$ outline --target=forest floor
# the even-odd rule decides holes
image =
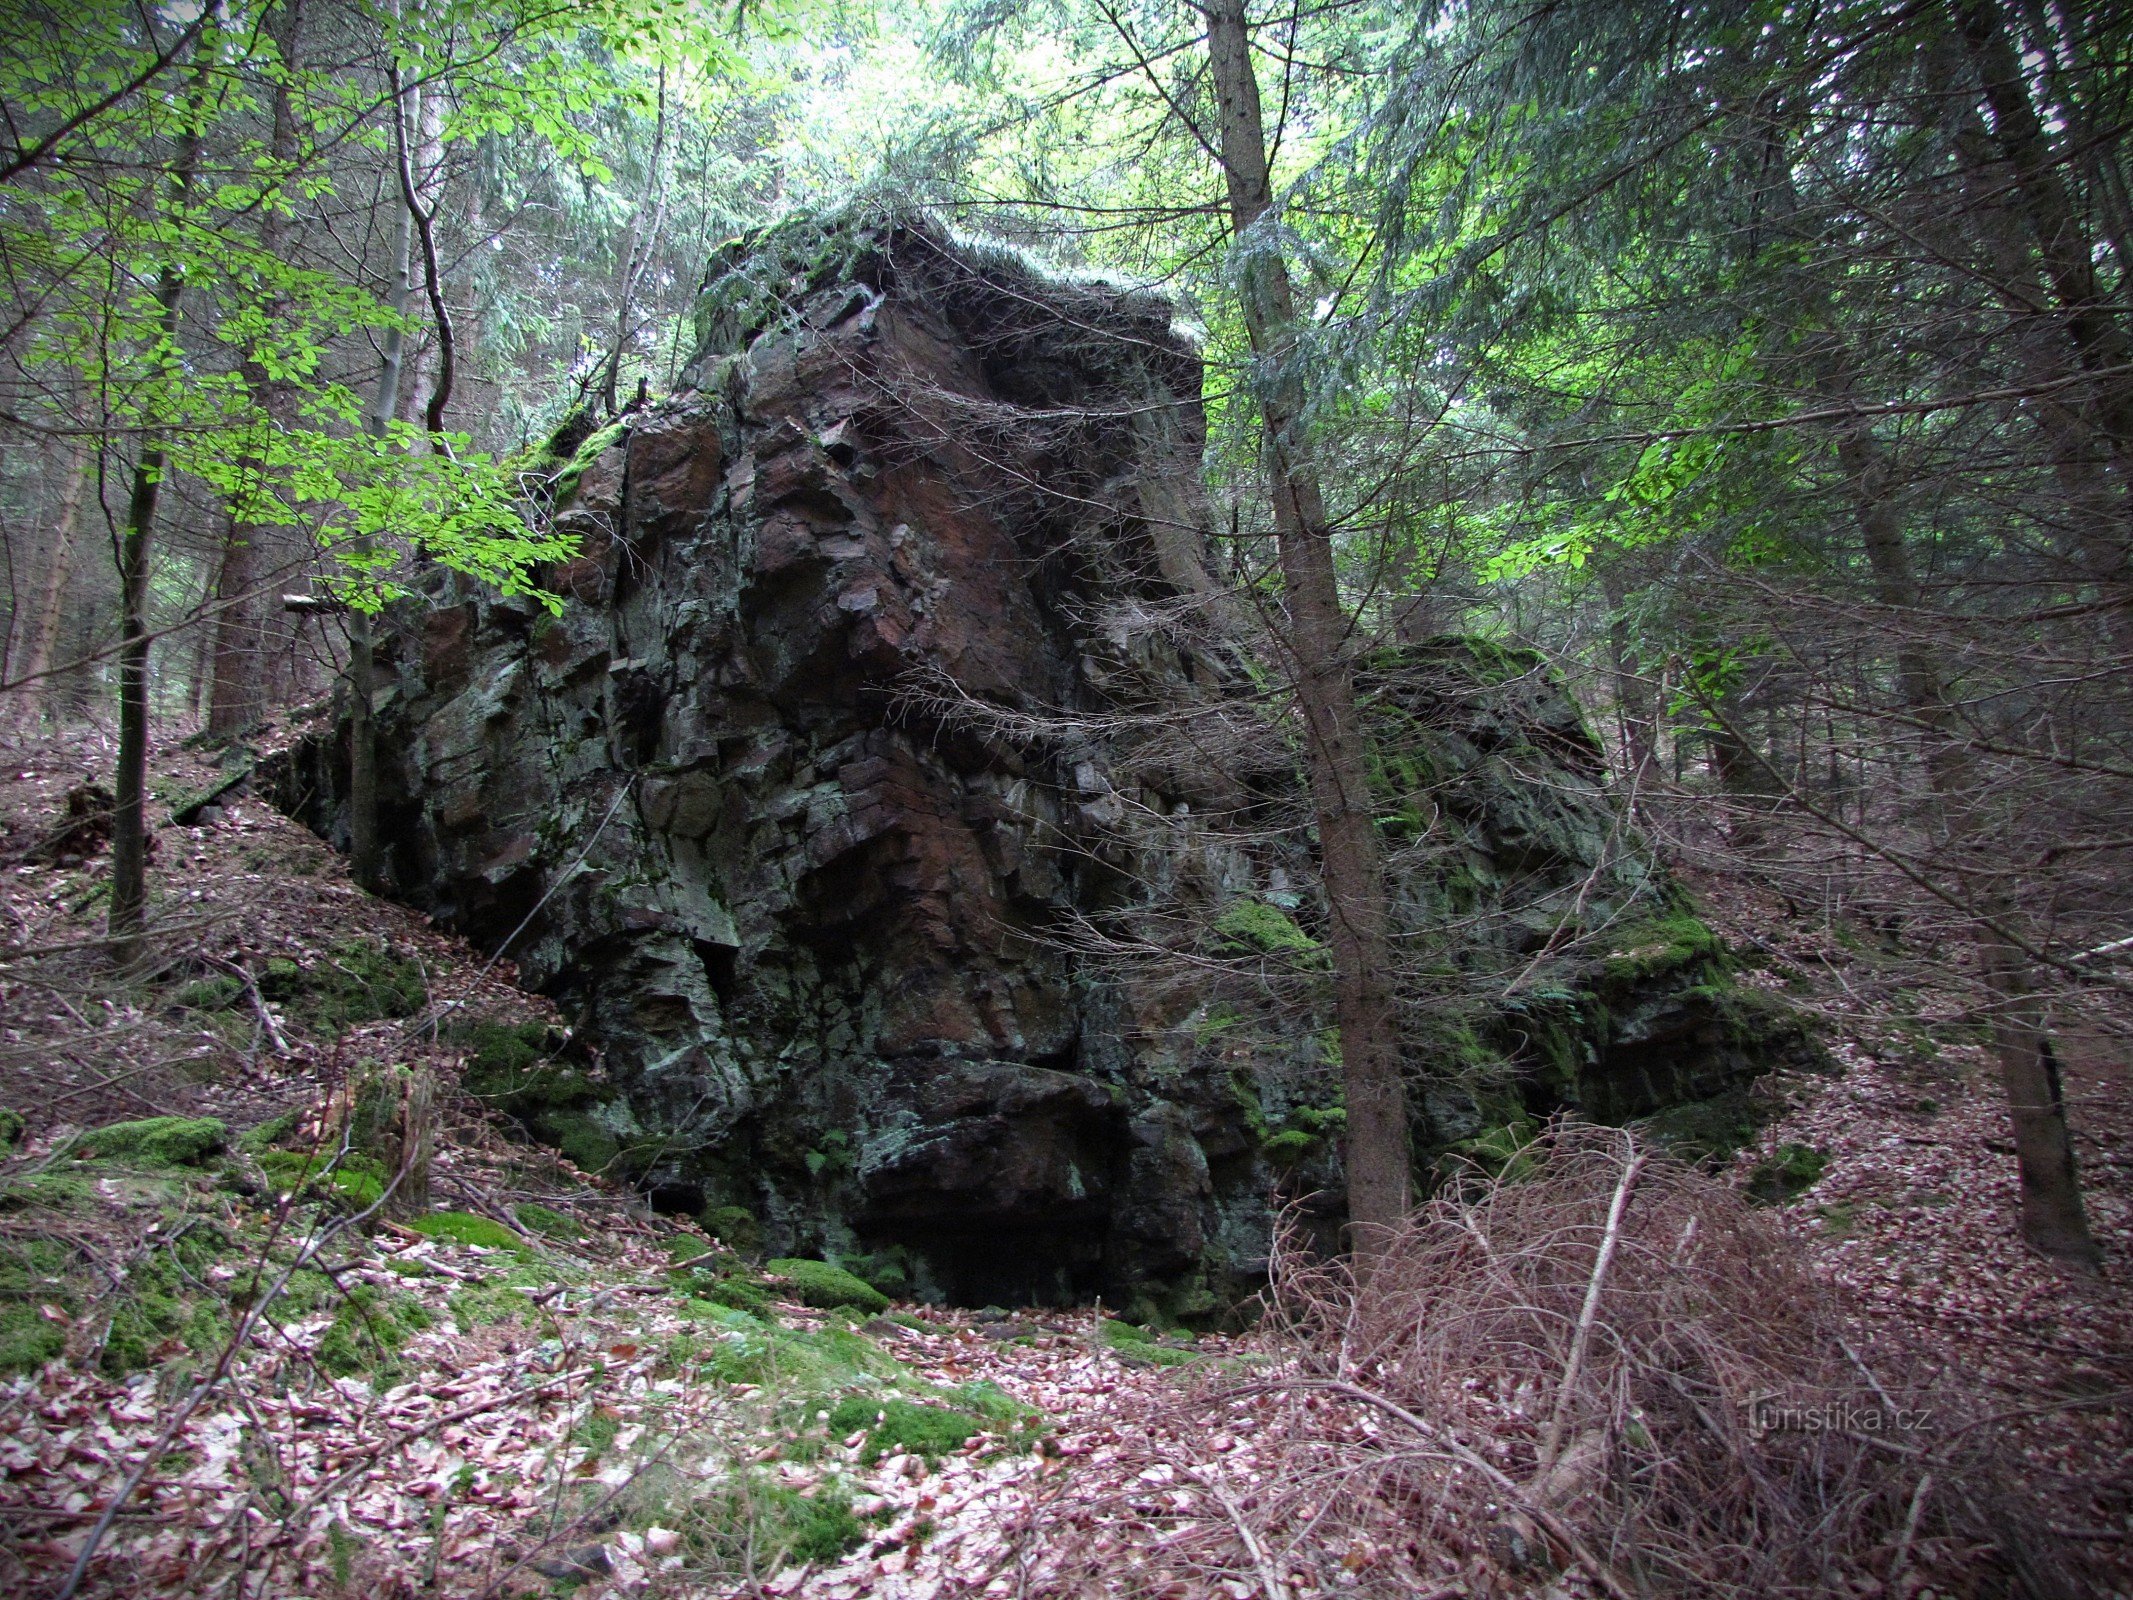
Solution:
[[[64,1594],[86,1549],[81,1594],[921,1596],[1073,1591],[1066,1573],[1108,1572],[1111,1591],[1205,1596],[1595,1594],[1599,1567],[1537,1572],[1487,1539],[1379,1542],[1355,1532],[1255,1540],[1237,1505],[1274,1473],[1294,1416],[1263,1382],[1293,1358],[1277,1334],[1163,1334],[1088,1311],[999,1312],[891,1305],[836,1272],[752,1262],[531,1144],[458,1086],[469,1061],[560,1028],[509,969],[351,885],[333,852],[255,797],[231,797],[188,828],[168,816],[218,778],[207,758],[176,749],[158,760],[155,930],[140,968],[116,979],[98,948],[108,857],[92,840],[53,850],[71,792],[108,770],[109,752],[88,740],[9,752],[0,775],[0,1101],[27,1123],[0,1162],[0,1594]],[[1705,891],[1766,982],[1813,998],[1845,1072],[1775,1084],[1777,1113],[1733,1175],[1800,1191],[1772,1209],[1856,1322],[1861,1349],[1911,1348],[1958,1399],[1933,1428],[1995,1427],[2053,1528],[2082,1552],[2095,1592],[2132,1595],[2133,1325],[2123,1280],[2133,1255],[2133,1102],[2121,1053],[2081,1040],[2068,1065],[2092,1217],[2113,1263],[2105,1286],[2070,1281],[2019,1248],[2005,1115],[1957,994],[1890,983],[1877,953],[1716,883]],[[372,1061],[428,1067],[440,1085],[430,1212],[352,1227],[378,1177],[323,1143]],[[1962,1551],[1912,1550],[1909,1532],[1890,1566],[1847,1591],[1921,1596],[1963,1568]],[[1179,1579],[1156,1558],[1194,1520],[1237,1533],[1232,1554]],[[83,1131],[167,1118],[127,1140]]]

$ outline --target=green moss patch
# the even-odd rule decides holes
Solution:
[[[989,1429],[989,1419],[974,1412],[894,1398],[882,1400],[856,1395],[841,1401],[828,1418],[831,1435],[841,1437],[863,1430],[866,1435],[861,1451],[861,1460],[869,1465],[890,1454],[917,1454],[931,1461],[963,1447],[972,1437]]]
[[[693,1566],[719,1573],[767,1572],[791,1565],[832,1562],[865,1540],[866,1527],[853,1512],[847,1490],[834,1484],[806,1493],[761,1474],[751,1474],[725,1483],[680,1511],[667,1513],[680,1527]]]
[[[388,1176],[380,1161],[355,1150],[335,1157],[326,1152],[267,1149],[255,1157],[270,1184],[281,1193],[294,1194],[311,1190],[340,1197],[356,1210],[366,1210],[380,1202]]]
[[[415,1231],[428,1237],[465,1245],[522,1253],[525,1247],[519,1236],[493,1219],[466,1212],[446,1211],[431,1213],[415,1219],[410,1225]]]
[[[1198,1354],[1158,1342],[1158,1336],[1149,1329],[1125,1320],[1107,1319],[1100,1326],[1099,1339],[1108,1347],[1130,1360],[1139,1360],[1158,1366],[1179,1366],[1198,1360]]]
[[[1779,1146],[1771,1157],[1757,1164],[1749,1174],[1745,1187],[1750,1198],[1761,1203],[1774,1204],[1795,1198],[1817,1182],[1828,1165],[1828,1156],[1810,1146],[1788,1142]]]
[[[1324,948],[1279,907],[1257,900],[1240,899],[1232,902],[1215,918],[1214,931],[1221,936],[1221,951],[1232,955],[1281,957],[1298,966],[1316,968],[1326,966],[1327,958]]]
[[[64,1277],[74,1252],[56,1240],[34,1239],[0,1242],[0,1374],[33,1371],[65,1352],[66,1324],[47,1313],[47,1306],[65,1318],[79,1302]]]
[[[397,1355],[410,1336],[430,1326],[433,1319],[420,1301],[409,1295],[368,1285],[351,1287],[313,1353],[321,1369],[338,1376],[387,1373],[395,1367]]]
[[[115,1301],[99,1365],[107,1375],[120,1376],[152,1365],[178,1348],[203,1355],[217,1348],[228,1335],[228,1319],[222,1301],[198,1288],[227,1242],[211,1232],[195,1229],[145,1257],[130,1269]]]
[[[428,994],[421,964],[364,941],[346,941],[303,964],[283,957],[269,960],[255,981],[262,997],[282,1005],[290,1019],[310,1030],[332,1035],[360,1023],[413,1016],[427,1004]]]
[[[215,1118],[159,1117],[110,1125],[79,1135],[67,1150],[70,1156],[156,1166],[197,1164],[226,1147],[228,1132],[226,1124]]]
[[[575,1241],[584,1238],[584,1230],[575,1220],[564,1214],[536,1203],[528,1202],[517,1206],[513,1213],[515,1219],[523,1228],[547,1238],[564,1242]]]
[[[705,1232],[737,1251],[752,1253],[761,1246],[761,1226],[754,1214],[739,1205],[706,1207],[697,1220]]]
[[[886,1312],[891,1302],[881,1292],[854,1274],[826,1262],[788,1258],[767,1261],[764,1268],[772,1276],[786,1280],[801,1303],[823,1309],[847,1307],[870,1313]]]
[[[1599,976],[1603,984],[1620,988],[1679,972],[1699,962],[1723,957],[1723,941],[1699,918],[1686,912],[1677,912],[1609,931]]]

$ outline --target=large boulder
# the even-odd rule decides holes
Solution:
[[[435,573],[386,630],[376,726],[395,892],[514,961],[573,1021],[575,1058],[500,1100],[577,1157],[643,1181],[662,1204],[751,1222],[772,1254],[819,1252],[902,1267],[921,1291],[973,1302],[1144,1297],[1169,1312],[1204,1311],[1263,1269],[1272,1205],[1306,1189],[1337,1210],[1338,1076],[1322,1038],[1325,979],[1293,758],[1255,689],[1250,630],[1210,580],[1202,526],[1200,362],[1160,297],[1048,276],[914,219],[790,222],[715,262],[696,317],[700,349],[678,394],[580,442],[555,474],[556,516],[582,550],[544,576],[555,610]],[[1576,708],[1536,662],[1453,640],[1387,655],[1370,672],[1405,938],[1445,970],[1417,988],[1417,1133],[1425,1154],[1555,1105],[1621,1117],[1737,1090],[1769,1057],[1723,992],[1717,952],[1622,827]],[[297,750],[279,782],[287,803],[327,834],[345,833],[345,726]]]

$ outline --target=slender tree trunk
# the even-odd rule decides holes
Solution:
[[[1989,1020],[1991,1048],[2008,1102],[2020,1177],[2020,1228],[2030,1247],[2081,1272],[2098,1271],[2102,1255],[2088,1227],[2067,1120],[2060,1071],[2042,1008],[2031,984],[2026,955],[2001,932],[2016,912],[2003,895],[1982,886],[1971,936],[1981,978],[1993,1000]],[[1923,765],[1943,813],[1943,825],[1959,848],[1979,830],[1967,815],[1979,802],[1983,777],[1950,718],[1938,669],[1929,651],[1913,639],[1898,645],[1898,678],[1901,698],[1924,730]],[[1900,521],[1877,449],[1861,424],[1842,435],[1838,456],[1851,482],[1857,516],[1879,598],[1906,631],[1913,626],[1919,595]]]
[[[148,437],[134,473],[120,550],[121,647],[118,659],[120,710],[112,852],[112,873],[107,929],[112,957],[123,964],[138,954],[146,903],[146,765],[149,730],[149,635],[146,612],[155,523],[167,456],[160,438]],[[184,280],[175,267],[166,267],[160,275],[157,292],[164,337],[176,339]]]
[[[2062,175],[2061,164],[2034,105],[2023,69],[1994,0],[1955,0],[1956,19],[1974,61],[1992,117],[1993,138],[2014,176],[2013,198],[2035,240],[2042,272],[2060,309],[2067,335],[2083,368],[2093,375],[2093,413],[2097,429],[2107,439],[2120,476],[2133,478],[2133,382],[2126,373],[2133,360],[2133,337],[2099,283],[2093,250]]]
[[[617,305],[615,330],[604,367],[601,392],[603,414],[612,417],[618,413],[618,387],[620,363],[635,329],[633,310],[636,290],[663,228],[666,206],[666,191],[662,167],[667,128],[666,76],[662,66],[658,81],[657,119],[647,174],[646,188],[632,214],[618,260],[615,291]]]
[[[121,593],[121,646],[119,656],[119,742],[115,778],[111,884],[107,923],[110,955],[120,963],[130,962],[139,952],[146,907],[146,768],[149,737],[149,663],[151,643],[146,614],[158,504],[168,462],[164,439],[153,431],[144,436],[134,472],[118,555]],[[207,75],[204,57],[194,79],[186,125],[180,136],[171,173],[173,212],[183,209],[199,166]],[[160,269],[155,296],[162,359],[175,375],[185,278],[175,262]]]
[[[76,531],[92,448],[86,438],[78,442],[67,470],[55,516],[44,578],[27,650],[15,674],[21,698],[14,710],[17,729],[28,732],[43,714],[57,715],[59,706],[50,681],[38,681],[48,671],[62,620],[72,571]]]
[[[375,663],[373,618],[360,607],[349,612],[350,682],[350,758],[349,813],[351,873],[359,885],[373,889],[381,879],[377,825],[377,778],[375,720]],[[405,340],[396,324],[384,337],[383,361],[373,402],[365,417],[365,428],[375,437],[384,438],[397,409]],[[397,320],[404,316],[410,295],[414,219],[409,206],[398,206],[391,281],[386,299]],[[394,116],[405,118],[407,98],[420,91],[396,92]],[[369,553],[366,540],[358,553]]]
[[[1242,0],[1213,0],[1207,8],[1209,60],[1219,106],[1219,143],[1234,233],[1242,248],[1242,312],[1255,357],[1269,376],[1262,398],[1267,468],[1308,769],[1328,905],[1346,1104],[1346,1159],[1350,1214],[1359,1263],[1367,1264],[1384,1232],[1404,1217],[1411,1197],[1408,1128],[1392,983],[1384,870],[1368,782],[1367,751],[1349,654],[1351,624],[1339,596],[1331,533],[1319,479],[1300,431],[1295,382],[1284,369],[1293,353],[1294,294],[1279,250],[1249,235],[1273,204],[1260,99]]]

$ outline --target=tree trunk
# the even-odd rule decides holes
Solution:
[[[2061,165],[2035,108],[2024,73],[1993,0],[1958,0],[1955,15],[1977,69],[1992,122],[1993,138],[2014,176],[2013,199],[2034,237],[2044,277],[2060,309],[2066,332],[2082,367],[2093,376],[2093,412],[2098,431],[2106,437],[2120,476],[2133,476],[2133,383],[2126,375],[2133,358],[2133,339],[2099,282],[2092,247],[2062,175]]]
[[[1352,629],[1338,592],[1332,539],[1319,479],[1299,427],[1297,385],[1285,369],[1293,352],[1293,292],[1280,251],[1249,236],[1272,204],[1261,105],[1242,0],[1214,0],[1207,8],[1209,60],[1219,105],[1219,141],[1234,234],[1242,247],[1242,312],[1254,355],[1269,376],[1261,398],[1266,460],[1305,750],[1328,907],[1347,1117],[1345,1150],[1350,1218],[1359,1265],[1367,1266],[1385,1231],[1403,1219],[1409,1203],[1410,1156],[1389,947],[1387,893],[1368,780],[1367,750],[1348,652]]]
[[[350,684],[350,757],[349,814],[351,874],[360,886],[374,889],[381,879],[377,826],[377,794],[374,631],[372,615],[359,607],[349,612]],[[414,218],[404,203],[398,209],[391,283],[387,299],[396,324],[385,333],[381,369],[372,404],[365,416],[365,429],[377,438],[385,438],[397,410],[405,340],[398,325],[410,298]],[[408,91],[406,96],[396,95],[394,115],[405,118],[406,100],[420,91]],[[358,554],[370,553],[367,539],[357,544]]]
[[[15,676],[21,698],[14,710],[15,726],[21,731],[30,731],[42,714],[57,715],[58,703],[49,682],[39,681],[49,669],[63,615],[73,564],[74,542],[91,452],[87,438],[78,442],[68,468],[56,513],[40,599],[27,652]]]
[[[149,659],[151,642],[146,615],[155,525],[167,456],[161,435],[145,433],[131,486],[126,519],[118,550],[122,608],[119,665],[119,730],[112,843],[112,872],[107,924],[110,956],[120,963],[130,962],[139,952],[146,907],[146,768],[149,733]],[[190,110],[172,169],[173,206],[185,204],[199,165],[207,75],[204,61],[194,80]],[[158,274],[155,298],[159,311],[157,326],[168,376],[176,376],[177,345],[185,283],[181,268],[170,262]]]
[[[123,964],[138,954],[146,903],[145,869],[147,838],[145,815],[150,637],[145,617],[156,516],[167,456],[161,442],[151,434],[144,444],[133,478],[120,552],[122,639],[119,657],[119,727],[112,850],[112,873],[107,927],[112,957]],[[163,269],[157,291],[165,336],[175,339],[183,290],[183,278],[173,266]]]
[[[2001,932],[2015,912],[2003,895],[1981,888],[1971,935],[1981,978],[1993,999],[1988,1022],[1992,1050],[2008,1102],[2020,1177],[2020,1225],[2025,1242],[2041,1253],[2078,1271],[2095,1273],[2102,1255],[2088,1228],[2054,1048],[2029,978],[2026,955]],[[1897,648],[1900,697],[1923,728],[1923,763],[1948,835],[1959,844],[1978,830],[1965,814],[1977,803],[1983,778],[1950,719],[1938,668],[1924,645],[1909,640]],[[1878,449],[1861,423],[1842,434],[1838,454],[1852,487],[1856,510],[1878,597],[1905,630],[1911,628],[1920,597]]]

